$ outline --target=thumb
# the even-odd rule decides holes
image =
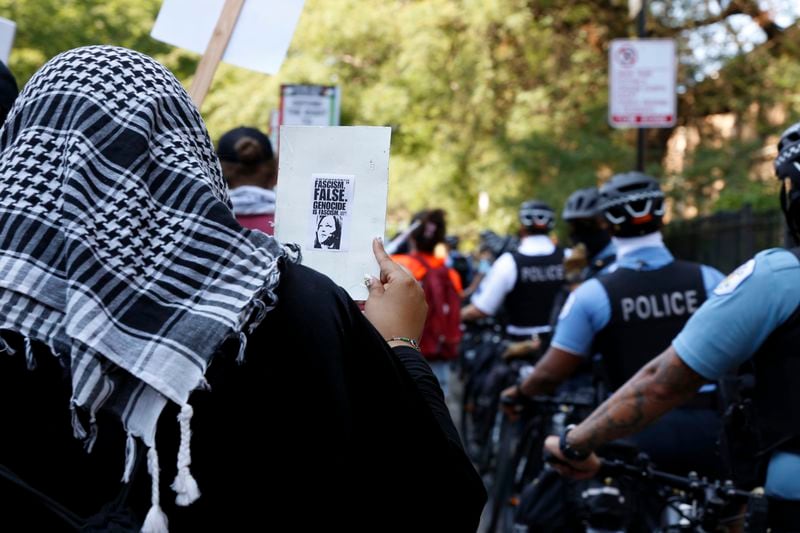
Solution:
[[[379,296],[383,294],[385,291],[383,284],[381,281],[374,277],[370,276],[367,280],[367,288],[369,293],[369,297]]]

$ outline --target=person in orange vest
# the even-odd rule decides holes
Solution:
[[[412,221],[412,225],[419,222],[408,238],[409,253],[392,255],[394,260],[408,270],[421,284],[425,292],[428,311],[425,326],[419,344],[420,350],[438,379],[445,397],[447,396],[450,363],[458,357],[458,346],[461,339],[460,318],[460,305],[463,289],[459,274],[445,265],[445,257],[437,257],[434,253],[436,246],[444,242],[446,231],[445,212],[439,208],[416,213]]]

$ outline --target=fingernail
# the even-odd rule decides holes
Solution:
[[[364,279],[363,281],[365,286],[366,286],[368,289],[371,284],[372,277],[368,274],[364,274]]]

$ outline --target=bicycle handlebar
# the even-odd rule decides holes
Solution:
[[[631,464],[622,460],[601,458],[602,465],[597,475],[622,475],[645,480],[654,480],[670,487],[700,494],[705,494],[708,489],[712,489],[716,495],[729,500],[739,500],[746,501],[756,494],[736,488],[731,481],[710,480],[691,474],[685,477],[657,470],[653,468],[651,464],[647,463],[639,465]],[[545,462],[569,466],[569,464],[550,454],[545,454]]]
[[[601,473],[625,475],[642,479],[650,479],[664,484],[674,488],[695,492],[699,492],[713,489],[716,494],[729,500],[738,499],[746,500],[752,496],[751,492],[736,489],[731,481],[711,480],[699,477],[695,474],[684,477],[654,469],[651,464],[635,465],[616,459],[602,459]]]
[[[590,398],[586,395],[566,394],[560,394],[556,396],[539,395],[535,396],[524,396],[520,395],[515,397],[502,396],[500,400],[502,405],[511,407],[515,406],[526,407],[542,406],[557,407],[563,406],[580,407],[595,407],[594,398]]]

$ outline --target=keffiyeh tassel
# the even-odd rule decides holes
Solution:
[[[193,413],[193,408],[187,403],[182,406],[178,419],[180,426],[180,442],[177,461],[178,471],[175,480],[173,481],[172,488],[176,493],[176,504],[180,506],[187,506],[191,504],[200,497],[200,491],[196,481],[192,475],[189,468],[191,463],[191,453],[190,449],[191,431],[190,424]]]
[[[247,338],[244,332],[239,332],[239,351],[237,356],[236,361],[240,365],[244,363],[246,349],[247,343]]]
[[[127,434],[125,457],[125,463],[122,481],[125,483],[129,483],[136,461],[136,444],[135,439],[131,433]]]
[[[8,355],[13,356],[16,352],[1,336],[0,339],[0,352],[6,353]]]
[[[70,404],[71,418],[71,422],[73,430],[73,436],[77,439],[82,441],[87,438],[87,433],[85,429],[80,421],[77,410],[77,407],[74,401]]]
[[[144,522],[142,526],[141,533],[168,533],[168,520],[160,505],[159,477],[160,473],[158,458],[155,446],[149,448],[148,453],[148,470],[151,476],[152,481],[151,502],[151,507],[147,514]]]
[[[268,311],[266,304],[260,299],[256,299],[254,302],[256,309],[254,312],[255,316],[251,321],[249,327],[248,332],[252,334],[265,317]]]
[[[26,365],[28,370],[34,370],[37,365],[34,356],[30,337],[25,337],[24,340],[25,349]]]

